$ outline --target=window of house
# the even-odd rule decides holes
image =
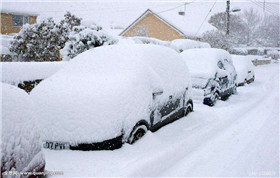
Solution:
[[[20,27],[24,24],[29,23],[29,19],[28,16],[18,15],[12,15],[12,25],[16,27]]]

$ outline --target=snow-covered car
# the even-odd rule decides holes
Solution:
[[[42,150],[41,142],[40,137],[33,110],[34,106],[32,102],[27,93],[17,87],[2,83],[1,82],[2,92],[2,124],[1,155],[1,177],[26,177],[33,176],[35,177],[40,176],[40,172],[43,173],[45,166],[45,159]]]
[[[192,86],[194,90],[194,95],[202,95],[203,103],[210,106],[214,105],[217,99],[226,100],[231,94],[236,93],[236,85],[237,87],[236,79],[237,75],[234,67],[232,61],[230,54],[226,51],[221,49],[209,48],[202,49],[193,49],[187,50],[181,53],[181,55],[189,68],[192,80]]]
[[[244,86],[245,83],[249,84],[255,80],[254,66],[250,59],[249,59],[245,56],[236,55],[232,55],[232,60],[236,70],[237,74],[237,80],[238,86]]]
[[[0,65],[0,71],[2,75],[1,82],[16,86],[24,90],[28,93],[37,85],[43,80],[52,75],[56,72],[58,71],[66,65],[67,65],[67,62],[2,62]]]
[[[31,93],[31,97],[37,102],[38,110],[41,114],[39,119],[41,124],[41,128],[44,148],[53,149],[94,150],[110,150],[119,148],[126,142],[133,143],[140,138],[149,130],[154,131],[167,124],[186,115],[193,110],[193,104],[191,96],[192,89],[190,76],[186,65],[180,55],[170,48],[154,45],[146,45],[137,44],[133,45],[114,45],[94,48],[83,53],[71,60],[67,66],[49,78],[40,83]]]

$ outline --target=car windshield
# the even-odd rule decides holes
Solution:
[[[209,79],[197,77],[193,77],[192,80],[192,87],[194,88],[198,88],[202,89],[205,88],[209,80]]]

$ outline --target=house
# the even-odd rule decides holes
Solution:
[[[201,14],[198,18],[193,17],[198,15],[197,11],[196,14],[187,13],[183,15],[173,11],[174,12],[161,13],[163,14],[153,12],[152,10],[148,9],[139,17],[119,34],[122,36],[127,37],[142,36],[155,38],[166,41],[171,41],[177,39],[189,39],[200,40],[204,31],[216,29],[207,22],[202,21],[206,17]]]
[[[2,10],[1,11],[1,34],[7,34],[14,33],[18,33],[23,25],[27,23],[32,24],[36,23],[36,21],[38,14],[31,13],[18,11]]]

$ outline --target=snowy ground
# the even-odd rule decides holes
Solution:
[[[143,138],[133,145],[125,144],[121,149],[112,151],[92,151],[88,152],[76,151],[62,151],[44,150],[46,157],[46,167],[47,171],[63,171],[65,176],[279,176],[279,74],[279,64],[270,64],[272,65],[258,66],[256,69],[256,81],[248,86],[238,88],[238,94],[231,97],[226,102],[218,101],[216,106],[211,108],[198,103],[194,103],[194,112],[188,116],[166,126],[155,133],[149,133]]]

